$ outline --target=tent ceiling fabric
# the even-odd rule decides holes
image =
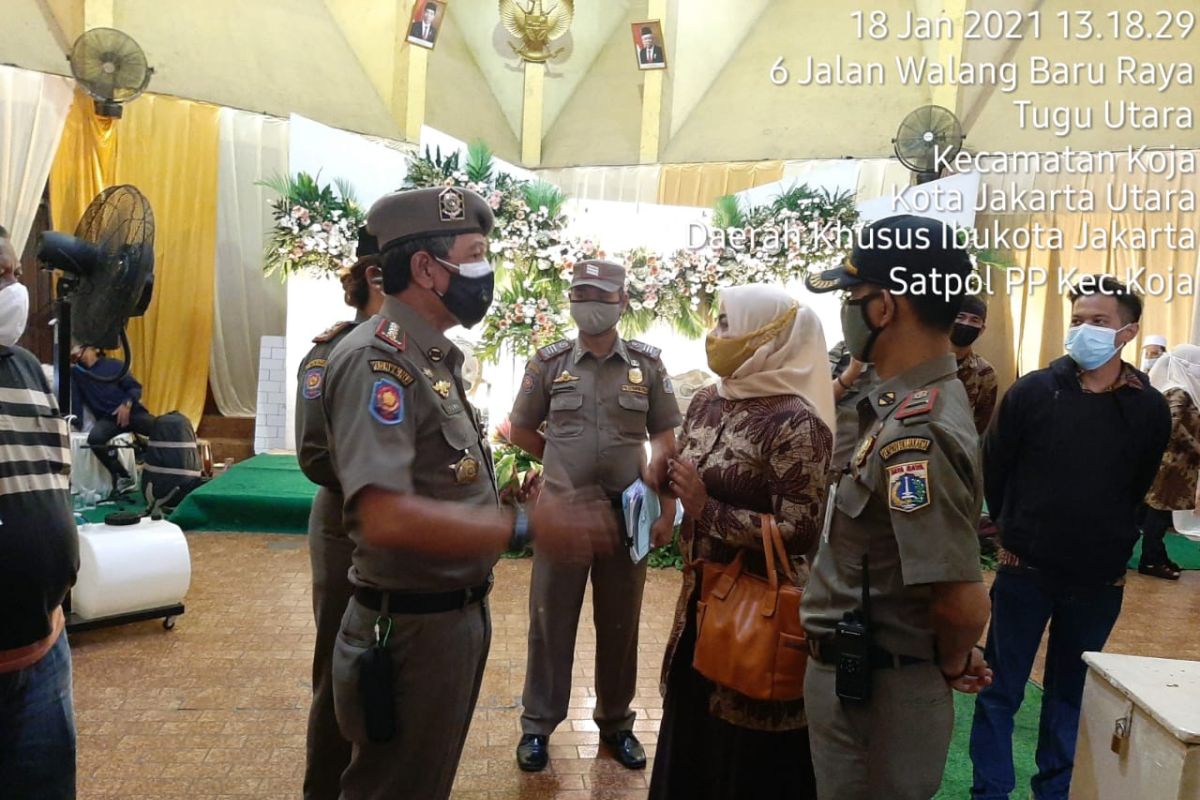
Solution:
[[[671,162],[890,156],[894,129],[906,112],[931,100],[930,87],[898,85],[891,68],[885,86],[772,86],[767,71],[783,55],[795,73],[806,56],[890,62],[897,56],[935,56],[937,43],[856,41],[847,5],[841,0],[667,0],[666,43],[669,65],[665,78],[660,161]],[[294,112],[339,128],[395,139],[402,138],[403,100],[395,97],[403,61],[396,47],[416,0],[111,0],[112,24],[138,39],[156,70],[150,90],[284,117]],[[547,66],[543,112],[543,150],[551,166],[566,164],[632,164],[638,161],[643,75],[637,71],[628,24],[647,15],[647,0],[579,1],[571,32],[558,43],[567,53]],[[500,23],[496,0],[452,0],[445,25],[453,30],[429,56],[425,119],[461,139],[486,138],[507,155],[519,152],[524,72]],[[963,86],[953,100],[967,126],[968,146],[977,149],[1060,149],[1067,140],[1074,149],[1120,149],[1131,144],[1200,146],[1198,131],[1107,130],[1101,123],[1066,140],[1048,131],[1017,130],[1013,95],[984,86]],[[92,0],[1,0],[0,52],[5,62],[45,72],[69,74],[63,47],[76,37]],[[1015,61],[1025,69],[1032,55],[1065,61],[1111,60],[1126,54],[1168,62],[1193,60],[1194,40],[1167,42],[1065,42],[1044,32],[1040,40],[964,42],[960,57],[967,62]],[[1200,89],[1190,84],[1159,93],[1152,87],[1119,87],[1110,79],[1108,87],[1022,87],[1018,96],[1042,103],[1102,105],[1105,99],[1127,98],[1160,105],[1200,107]],[[871,6],[895,18],[964,4],[975,12],[1041,10],[1044,28],[1056,24],[1057,13],[1077,7],[1067,0],[875,0]],[[1127,0],[1096,0],[1090,7],[1097,18],[1131,5]],[[1153,10],[1193,8],[1195,0],[1156,0]]]

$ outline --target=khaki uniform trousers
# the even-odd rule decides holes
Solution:
[[[941,786],[954,723],[952,692],[936,665],[929,663],[872,671],[871,699],[865,703],[842,702],[836,695],[835,666],[808,660],[804,696],[819,800],[929,800]]]
[[[312,594],[316,633],[312,670],[313,695],[308,722],[303,797],[307,800],[338,800],[341,775],[350,761],[351,746],[340,733],[334,711],[332,665],[334,646],[343,616],[354,590],[348,576],[354,547],[342,525],[343,499],[339,492],[323,487],[317,491],[309,517],[308,532],[312,578]]]
[[[393,665],[396,734],[390,742],[372,743],[367,738],[358,678],[358,659],[375,642],[374,625],[380,614],[352,599],[346,610],[335,647],[333,665],[335,710],[342,734],[354,745],[351,760],[341,780],[341,800],[442,800],[449,797],[481,685],[492,632],[487,600],[452,611],[432,614],[391,614],[392,627],[387,646]]]
[[[635,715],[630,706],[637,689],[638,631],[646,571],[646,560],[635,566],[624,549],[619,547],[611,556],[596,558],[591,565],[567,565],[553,563],[535,554],[531,581],[528,650],[521,725],[524,734],[550,735],[566,717],[571,689],[575,643],[585,590],[590,573],[593,592],[593,614],[596,633],[595,687],[597,699],[593,718],[604,735],[632,729]]]

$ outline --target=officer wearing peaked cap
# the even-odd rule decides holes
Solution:
[[[306,476],[320,487],[313,502],[308,525],[316,633],[312,670],[313,697],[308,720],[305,775],[303,789],[305,800],[332,800],[340,795],[340,778],[351,757],[351,746],[339,732],[333,704],[332,655],[341,620],[354,589],[348,578],[353,547],[343,524],[343,496],[330,458],[322,398],[325,370],[330,352],[356,327],[379,311],[383,298],[380,282],[377,241],[364,230],[359,233],[356,263],[340,277],[346,304],[357,310],[355,321],[339,322],[313,339],[314,345],[302,360],[299,368],[296,411],[296,438],[299,466]]]
[[[819,796],[843,798],[929,798],[940,786],[953,725],[952,689],[976,693],[990,682],[990,672],[976,645],[988,618],[989,600],[981,580],[976,529],[983,495],[977,437],[966,393],[958,379],[949,336],[964,295],[916,291],[934,274],[968,276],[971,261],[942,223],[926,218],[897,215],[864,228],[847,264],[808,279],[811,291],[846,291],[841,320],[846,344],[854,358],[873,365],[878,381],[858,402],[857,444],[849,461],[834,478],[822,539],[801,609],[811,654],[805,685],[805,702]]]
[[[480,686],[492,631],[487,604],[492,568],[502,551],[530,543],[547,557],[589,559],[593,541],[604,543],[613,536],[611,521],[598,506],[540,503],[532,518],[522,510],[514,515],[499,509],[491,454],[477,414],[468,401],[462,379],[463,354],[444,334],[454,325],[472,326],[484,319],[493,298],[493,270],[485,258],[493,216],[486,202],[474,192],[452,186],[394,193],[379,200],[368,213],[368,230],[379,240],[384,301],[379,313],[344,337],[327,360],[322,394],[333,464],[343,494],[346,525],[354,548],[349,576],[355,592],[342,620],[333,655],[334,702],[339,728],[353,746],[351,760],[341,779],[342,799],[448,798]]]
[[[592,260],[575,264],[570,290],[571,312],[580,332],[578,339],[545,346],[529,363],[511,415],[513,442],[544,461],[547,491],[552,494],[583,486],[597,487],[612,503],[619,519],[622,494],[641,474],[647,440],[653,455],[646,474],[659,476],[675,450],[674,429],[682,422],[670,379],[655,347],[619,337],[616,327],[628,302],[624,268],[614,263]],[[522,771],[539,771],[549,764],[549,737],[567,715],[576,635],[585,587],[591,578],[596,631],[595,718],[602,739],[620,763],[633,770],[646,767],[645,751],[633,732],[634,714],[631,705],[637,686],[638,631],[646,563],[633,564],[626,550],[585,565],[560,565],[535,554],[531,581],[529,646],[517,762]],[[662,513],[653,530],[659,545],[671,539],[676,506],[673,498],[662,503]],[[536,432],[545,423],[545,437]],[[660,484],[650,477],[654,490]]]

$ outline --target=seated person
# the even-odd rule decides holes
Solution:
[[[134,487],[135,481],[118,459],[115,448],[108,443],[123,432],[132,431],[148,438],[156,418],[141,404],[142,386],[130,373],[116,381],[110,380],[120,373],[124,363],[107,357],[95,347],[76,345],[72,351],[72,411],[77,429],[82,429],[83,407],[89,410],[95,418],[88,437],[88,446],[113,477],[114,494],[120,494]]]

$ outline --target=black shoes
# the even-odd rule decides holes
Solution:
[[[549,761],[548,746],[548,736],[533,734],[525,734],[521,737],[516,753],[518,766],[524,772],[539,772],[545,769]]]
[[[646,765],[646,755],[643,747],[632,731],[620,731],[614,734],[601,736],[601,741],[611,749],[616,760],[625,767],[632,770],[644,769]]]

